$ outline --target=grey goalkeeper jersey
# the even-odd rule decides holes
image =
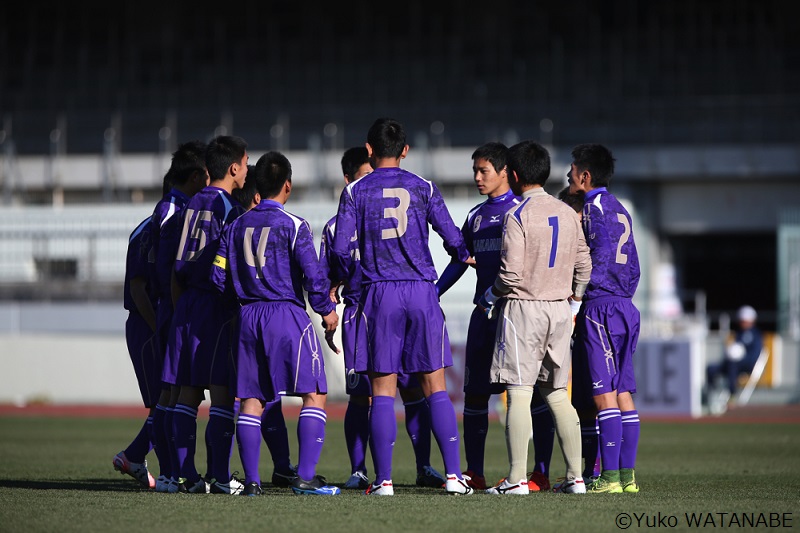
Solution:
[[[591,276],[591,260],[579,217],[572,208],[549,194],[543,188],[537,187],[523,193],[523,201],[505,214],[501,256],[501,267],[494,284],[495,292],[515,299],[552,301],[566,299],[574,293],[581,297]]]

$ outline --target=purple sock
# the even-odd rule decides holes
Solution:
[[[533,427],[534,463],[534,471],[537,471],[549,478],[549,467],[554,445],[555,429],[555,424],[550,410],[546,402],[532,407],[531,412]]]
[[[440,391],[430,395],[427,400],[430,407],[431,424],[433,433],[442,454],[445,471],[445,475],[454,474],[461,476],[460,461],[460,440],[455,412],[451,401],[446,391]]]
[[[170,457],[170,470],[167,476],[177,481],[180,476],[180,463],[176,446],[175,439],[174,412],[174,406],[172,406],[167,408],[165,415],[164,423],[165,435],[167,440]]]
[[[230,459],[235,430],[234,413],[232,408],[221,406],[211,406],[209,413],[209,420],[207,428],[208,441],[211,445],[209,452],[210,460],[209,473],[210,477],[222,483],[227,483],[231,480],[230,467]]]
[[[280,399],[266,403],[261,419],[261,435],[271,455],[274,470],[283,474],[287,474],[291,473],[290,450],[287,429],[282,411],[282,404]]]
[[[361,405],[351,402],[348,403],[344,419],[344,430],[347,448],[351,464],[351,474],[359,470],[367,474],[366,461],[366,453],[369,437],[369,405]]]
[[[467,470],[471,471],[478,476],[484,476],[484,470],[485,443],[489,425],[488,406],[488,399],[487,402],[479,404],[475,403],[464,406],[463,415],[464,441],[464,446],[467,466]]]
[[[397,433],[397,423],[394,408],[395,398],[388,396],[373,396],[370,417],[370,436],[369,443],[375,469],[376,483],[392,479],[392,466],[393,450]]]
[[[593,473],[594,477],[599,477],[602,471],[602,464],[600,452],[600,447],[599,436],[600,432],[599,421],[595,420],[595,427],[596,441],[597,447],[596,445],[595,459]]]
[[[125,455],[129,461],[136,463],[143,463],[152,446],[149,429],[152,419],[148,417],[137,435],[124,451]]]
[[[262,421],[260,417],[239,413],[236,427],[236,431],[240,457],[245,475],[245,483],[249,483],[254,482],[260,485],[261,483],[259,472],[259,468],[261,444],[261,431]]]
[[[159,463],[160,475],[164,475],[168,479],[171,475],[171,458],[169,442],[167,438],[167,433],[165,428],[167,411],[167,407],[160,404],[159,403],[154,411],[152,423],[152,432],[155,451]]]
[[[417,472],[421,471],[423,467],[430,466],[431,438],[431,429],[430,410],[424,398],[404,404],[405,414],[405,424],[407,432],[411,440],[415,455]]]
[[[197,418],[197,409],[179,403],[174,407],[173,416],[173,427],[175,447],[176,452],[178,477],[187,479],[190,482],[196,482],[200,477],[194,463],[196,448]]]
[[[598,440],[598,431],[596,419],[590,422],[592,423],[581,421],[581,433],[582,455],[584,466],[582,476],[587,479],[595,475],[594,467],[597,461],[599,451]]]
[[[640,430],[640,421],[636,410],[621,412],[622,428],[622,442],[620,454],[620,468],[635,468],[636,459]]]
[[[325,429],[327,417],[323,409],[308,407],[303,407],[300,412],[299,417],[297,431],[299,445],[298,476],[304,480],[312,480],[316,474],[316,468],[322,449],[324,443]]]
[[[620,410],[617,408],[611,408],[598,411],[598,419],[600,430],[599,438],[601,458],[604,471],[612,471],[619,470],[620,466],[620,448],[622,433],[622,426]]]

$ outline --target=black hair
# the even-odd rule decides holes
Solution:
[[[240,163],[246,154],[247,144],[245,140],[239,137],[233,136],[218,136],[211,140],[206,151],[205,160],[211,181],[216,181],[224,179],[228,172],[229,167],[235,163]]]
[[[534,141],[524,141],[512,146],[509,150],[509,169],[516,172],[520,185],[544,185],[549,177],[550,171],[550,158],[549,153],[546,148]]]
[[[198,172],[202,173],[206,173],[206,163],[205,159],[207,147],[206,143],[198,140],[192,140],[179,145],[176,151],[172,155],[171,164],[165,179],[171,182],[170,187],[184,185],[193,174]]]
[[[367,141],[373,149],[373,158],[377,159],[386,158],[400,158],[406,145],[406,135],[403,126],[395,120],[390,118],[378,118],[368,130]]]
[[[291,182],[292,172],[292,168],[288,159],[280,152],[272,151],[266,153],[260,157],[255,166],[255,183],[259,193],[263,199],[270,199],[277,196],[287,181]]]
[[[341,165],[343,174],[352,180],[358,171],[365,163],[369,163],[369,158],[367,149],[363,146],[351,147],[345,151],[341,160]]]
[[[233,198],[243,207],[247,209],[250,207],[258,190],[256,184],[255,169],[255,165],[247,164],[248,172],[244,183],[242,187],[237,189],[233,189],[232,194]]]
[[[592,187],[604,187],[608,185],[614,172],[614,159],[610,150],[601,144],[591,144],[587,143],[578,145],[573,148],[572,153],[573,162],[578,171],[588,171],[591,175],[591,183]]]
[[[472,155],[472,160],[484,159],[491,163],[497,173],[501,172],[508,162],[509,150],[504,144],[497,142],[489,142],[475,149]]]
[[[566,186],[557,195],[558,199],[564,202],[579,214],[583,210],[585,193],[580,190],[574,193],[570,193],[570,187]]]

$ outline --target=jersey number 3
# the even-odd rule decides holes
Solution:
[[[393,219],[397,221],[396,227],[383,229],[381,233],[382,239],[392,239],[401,237],[405,234],[408,224],[408,218],[407,213],[410,203],[410,195],[408,191],[402,188],[388,188],[383,190],[383,198],[395,198],[400,201],[398,207],[388,208],[384,208],[383,215],[383,219]]]

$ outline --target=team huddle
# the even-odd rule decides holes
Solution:
[[[394,403],[399,388],[416,460],[417,485],[443,489],[449,494],[520,494],[550,490],[567,493],[639,492],[634,472],[640,422],[631,396],[636,390],[632,363],[639,333],[639,312],[631,301],[640,276],[630,214],[607,189],[615,162],[609,150],[600,144],[575,146],[567,187],[555,199],[543,187],[550,174],[550,155],[540,144],[527,140],[511,147],[489,142],[472,153],[474,181],[487,200],[473,209],[459,231],[435,184],[399,167],[409,150],[403,126],[383,117],[369,128],[365,147],[348,149],[341,160],[345,184],[336,215],[324,226],[318,254],[309,223],[284,208],[292,192],[292,167],[285,155],[271,151],[249,166],[246,141],[232,135],[181,144],[164,179],[164,194],[149,217],[130,234],[125,282],[126,339],[148,416],[138,436],[113,459],[113,467],[154,491],[261,496],[260,453],[263,439],[273,460],[272,484],[304,495],[336,495],[342,491],[316,472],[325,437],[327,382],[322,347],[308,310],[320,316],[328,347],[343,355],[349,400],[343,424],[352,473],[343,487],[378,496],[393,496],[392,463],[397,430]],[[445,320],[438,299],[472,266],[477,278],[466,348],[463,422],[466,469],[462,470],[461,437],[454,407],[446,390],[445,368],[454,365]],[[490,396],[506,394],[509,472],[499,483],[488,487],[483,471]],[[285,395],[303,399],[297,426],[298,462],[292,465],[280,398]],[[205,475],[195,465],[198,409],[209,390]],[[438,275],[427,244],[431,227],[441,238],[452,262]],[[566,474],[551,486],[549,468],[555,431],[566,463]],[[444,475],[430,466],[431,434],[443,455]],[[244,472],[244,480],[229,472],[235,438]],[[145,457],[154,449],[161,469],[156,479],[148,471]],[[528,444],[533,434],[536,466],[528,473]],[[368,476],[366,451],[370,450],[375,472]],[[333,333],[341,326],[342,347],[335,346]],[[566,391],[572,367],[572,400]]]

